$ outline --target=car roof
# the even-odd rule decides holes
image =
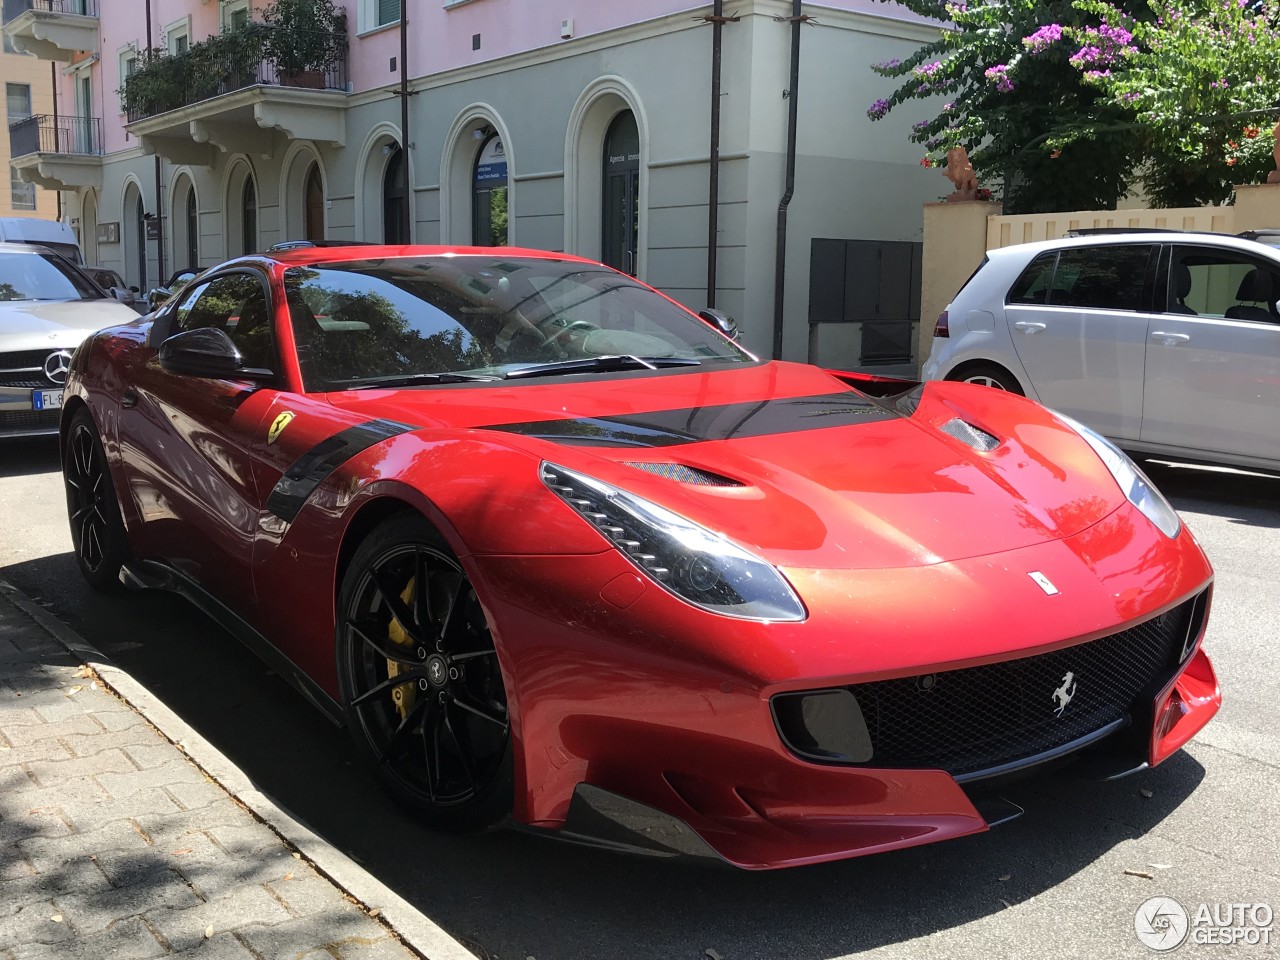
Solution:
[[[1156,230],[1133,230],[1128,232],[1121,232],[1074,237],[1065,237],[1053,240],[1038,241],[992,249],[987,252],[989,256],[1023,255],[1029,259],[1043,252],[1080,247],[1090,247],[1142,243],[1165,244],[1173,242],[1188,244],[1215,246],[1247,253],[1262,254],[1274,259],[1277,255],[1275,247],[1232,235],[1207,232]]]
[[[352,245],[346,246],[302,247],[265,253],[251,259],[265,258],[287,266],[384,259],[453,256],[484,256],[494,258],[517,258],[593,262],[588,259],[569,254],[517,247],[488,247],[441,245]]]
[[[19,253],[57,255],[54,251],[38,243],[14,242],[0,242],[0,252],[9,253]]]

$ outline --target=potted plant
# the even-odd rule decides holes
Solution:
[[[335,7],[332,0],[275,0],[263,12],[263,21],[272,28],[266,42],[266,54],[275,66],[280,84],[324,88],[324,72],[335,63],[346,40],[346,13]]]

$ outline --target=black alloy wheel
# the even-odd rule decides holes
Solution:
[[[512,798],[511,738],[505,688],[493,639],[471,582],[441,537],[420,514],[402,514],[380,524],[358,548],[344,576],[338,604],[337,643],[339,679],[349,730],[391,795],[436,828],[462,831],[486,827],[510,812]]]
[[[71,534],[78,565],[86,581],[98,591],[113,592],[122,589],[118,573],[129,555],[118,502],[101,441],[89,411],[83,407],[73,416],[63,453],[63,472]]]

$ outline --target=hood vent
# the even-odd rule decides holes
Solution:
[[[744,485],[735,480],[703,470],[678,463],[662,462],[625,462],[625,465],[657,475],[676,482],[694,485],[726,487],[740,487]]]
[[[943,432],[980,452],[988,452],[999,446],[1001,441],[996,437],[977,427],[956,417],[939,427]]]

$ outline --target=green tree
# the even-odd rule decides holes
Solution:
[[[904,102],[918,100],[944,104],[933,119],[916,122],[910,138],[927,149],[922,165],[943,167],[945,150],[964,146],[983,181],[999,187],[1008,212],[1034,212],[1111,207],[1127,192],[1133,168],[1141,154],[1141,144],[1123,124],[1131,118],[1128,109],[1091,82],[1071,60],[1076,49],[1068,38],[1072,31],[1099,22],[1068,0],[1045,3],[1028,0],[997,0],[987,3],[945,3],[941,0],[902,0],[908,8],[919,15],[951,23],[951,27],[906,59],[872,65],[877,74],[900,81],[895,91],[871,105],[867,115],[876,121]]]
[[[1271,132],[1276,120],[1280,83],[1280,5],[1276,0],[1153,0],[1146,18],[1134,19],[1122,9],[1101,0],[1076,0],[1077,10],[1131,39],[1108,57],[1076,57],[1084,81],[1122,111],[1143,142],[1146,154],[1139,181],[1156,206],[1186,206],[1227,201],[1235,183],[1260,182],[1275,165]],[[1081,54],[1092,49],[1093,38],[1077,31]]]

